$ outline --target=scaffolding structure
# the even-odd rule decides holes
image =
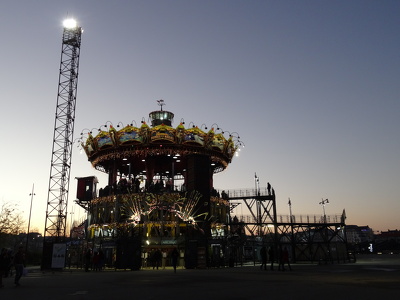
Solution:
[[[305,261],[326,263],[335,261],[340,262],[350,261],[347,245],[347,239],[345,229],[345,220],[346,218],[344,213],[338,218],[330,218],[325,215],[319,219],[315,218],[307,218],[305,223],[301,217],[297,222],[295,217],[291,215],[286,222],[283,222],[282,217],[278,218],[276,207],[276,195],[267,189],[263,190],[257,189],[235,190],[227,191],[231,205],[231,217],[233,214],[233,209],[241,205],[246,208],[247,217],[231,218],[230,226],[233,228],[242,227],[245,234],[249,236],[254,245],[256,240],[261,245],[270,245],[278,255],[280,249],[287,247],[290,251],[293,262]]]

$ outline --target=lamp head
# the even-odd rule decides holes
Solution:
[[[77,21],[71,18],[69,19],[67,19],[63,21],[63,24],[64,28],[71,29],[76,28],[77,26]]]

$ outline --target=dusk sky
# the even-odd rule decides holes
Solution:
[[[325,207],[327,215],[341,214],[345,208],[348,225],[369,225],[375,232],[400,228],[400,83],[400,1],[271,1],[233,0],[29,1],[2,0],[0,6],[1,48],[1,91],[2,141],[0,151],[0,202],[18,203],[27,224],[33,183],[36,194],[33,199],[31,228],[44,232],[62,37],[62,20],[72,16],[84,30],[82,37],[74,137],[79,139],[82,129],[97,128],[109,121],[115,124],[148,119],[149,112],[159,109],[156,100],[165,99],[164,109],[175,113],[174,128],[181,122],[211,125],[216,122],[223,130],[238,132],[245,147],[225,171],[214,176],[214,186],[218,189],[254,188],[254,173],[258,175],[262,189],[269,181],[276,191],[278,215],[289,215],[288,198],[291,202],[294,215],[322,215],[321,199],[329,199],[330,203]],[[94,169],[76,143],[72,156],[68,219],[82,220],[85,214],[73,203],[76,198],[76,177],[98,176],[101,188],[107,184],[106,176]]]

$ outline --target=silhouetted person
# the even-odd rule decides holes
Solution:
[[[95,251],[93,256],[92,263],[94,271],[99,271],[100,267],[100,256],[99,252]]]
[[[171,255],[172,260],[172,264],[174,271],[174,273],[176,273],[177,263],[178,263],[179,253],[177,249],[178,248],[174,248]]]
[[[290,271],[292,270],[290,265],[289,258],[289,253],[286,247],[284,247],[280,252],[280,258],[279,263],[278,270],[281,270],[281,266],[282,267],[282,271],[285,271],[285,269],[284,265],[287,264]]]
[[[267,189],[268,195],[271,195],[271,186],[269,182],[267,184]]]
[[[91,258],[92,252],[91,254],[91,249],[87,249],[86,253],[85,254],[85,272],[88,272],[89,270],[89,268],[91,264]]]
[[[0,258],[0,288],[2,288],[3,287],[2,280],[5,275],[7,266],[7,249],[3,248],[1,249]]]
[[[166,265],[167,256],[167,252],[166,251],[162,251],[162,269],[165,269]]]
[[[162,258],[162,254],[160,250],[158,248],[154,253],[153,257],[154,261],[153,270],[155,266],[158,271],[159,266],[160,268]]]
[[[105,263],[105,258],[104,253],[100,248],[99,253],[99,271],[102,271],[104,267]]]
[[[25,266],[25,255],[23,251],[23,247],[21,245],[14,257],[14,264],[16,272],[15,277],[14,283],[16,286],[20,286],[19,281],[23,274],[23,270]]]
[[[273,247],[271,246],[268,251],[268,255],[270,260],[270,268],[271,270],[275,269],[273,267],[275,257],[274,253],[275,254]]]
[[[261,262],[260,269],[268,270],[267,269],[267,250],[265,246],[263,246],[260,250]]]
[[[7,250],[6,253],[6,267],[4,277],[6,278],[10,276],[12,276],[13,257],[11,250]]]
[[[135,193],[138,193],[140,189],[140,182],[138,178],[135,178],[134,183],[134,187]]]

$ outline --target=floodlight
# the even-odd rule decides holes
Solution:
[[[76,20],[72,19],[67,19],[63,21],[63,26],[68,29],[72,29],[77,27],[77,24]]]

